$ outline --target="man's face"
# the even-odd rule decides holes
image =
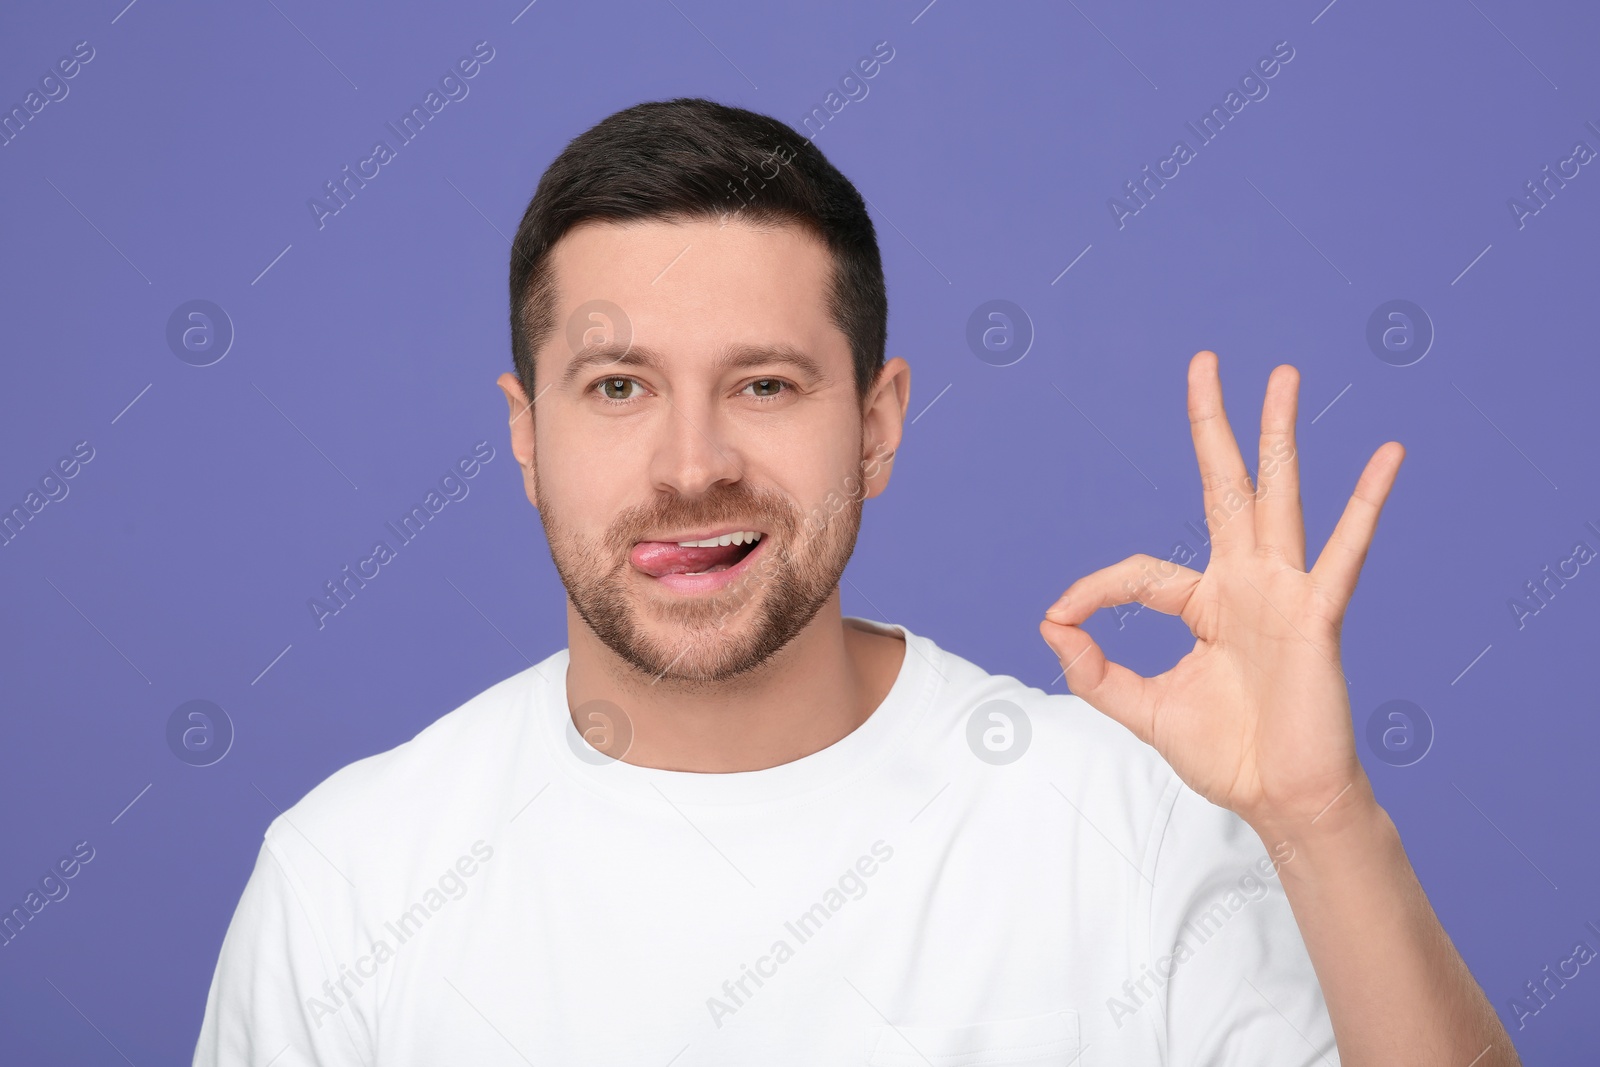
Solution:
[[[758,228],[741,222],[584,223],[567,234],[552,251],[558,295],[556,327],[537,355],[529,495],[539,509],[556,568],[578,613],[609,649],[652,679],[715,683],[760,665],[804,629],[833,593],[854,546],[864,498],[881,490],[898,436],[898,418],[863,417],[847,338],[830,319],[825,298],[833,262],[824,244],[798,227]],[[897,396],[887,405],[903,416],[905,399]],[[715,539],[729,544],[684,545]],[[893,421],[892,441],[881,431]]]

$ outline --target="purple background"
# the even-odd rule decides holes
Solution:
[[[1282,361],[1302,370],[1301,444],[1310,552],[1320,549],[1371,450],[1393,438],[1409,449],[1345,627],[1344,661],[1365,762],[1442,920],[1531,1063],[1569,1062],[1600,1044],[1600,968],[1588,966],[1518,1031],[1510,999],[1600,926],[1594,662],[1600,566],[1586,565],[1520,628],[1508,602],[1581,542],[1600,550],[1594,321],[1600,163],[1590,163],[1520,229],[1506,202],[1581,139],[1600,150],[1600,14],[1590,5],[1477,0],[1386,6],[1355,1],[1144,6],[936,1],[752,5],[721,0],[416,4],[114,0],[0,13],[0,106],[11,109],[78,40],[96,55],[0,154],[1,508],[10,509],[81,439],[96,455],[0,554],[4,598],[1,911],[17,905],[50,864],[87,838],[97,855],[0,956],[0,1056],[29,1064],[187,1063],[221,938],[270,818],[340,766],[402,742],[467,698],[565,644],[562,591],[509,452],[497,375],[508,368],[507,243],[542,170],[569,139],[612,111],[643,100],[699,94],[799,123],[881,39],[895,56],[815,137],[872,204],[891,292],[890,351],[914,366],[913,414],[890,493],[871,503],[843,593],[846,613],[898,621],[984,666],[1060,692],[1059,666],[1035,630],[1042,611],[1070,580],[1140,550],[1165,557],[1202,511],[1184,404],[1186,360],[1201,347],[1219,352],[1230,414],[1251,466],[1266,373]],[[482,439],[496,457],[400,556],[319,631],[306,604]],[[306,203],[483,39],[496,57],[320,231]],[[1147,611],[1118,624],[1108,611],[1090,624],[1111,655],[1149,674],[1186,650],[1182,624]],[[192,698],[217,702],[237,730],[225,759],[200,769],[175,759],[164,734],[172,710]],[[225,359],[203,368],[178,360],[165,337],[169,315],[192,298],[220,304],[237,334]],[[1438,335],[1420,363],[1390,366],[1365,341],[1368,316],[1392,298],[1420,304]],[[1369,715],[1392,698],[1420,705],[1437,735],[1420,763],[1392,767],[1363,739]],[[1021,362],[996,368],[965,342],[969,314],[997,297],[1025,308],[1036,337]],[[1186,130],[1282,39],[1296,54],[1210,145]],[[1106,202],[1182,136],[1197,156],[1120,230]]]

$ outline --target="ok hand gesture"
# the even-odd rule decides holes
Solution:
[[[1384,444],[1372,455],[1316,564],[1307,570],[1295,435],[1299,374],[1292,365],[1277,366],[1269,377],[1262,415],[1258,487],[1254,489],[1224,411],[1216,354],[1201,350],[1188,365],[1188,408],[1211,539],[1210,558],[1203,573],[1140,553],[1073,582],[1040,623],[1041,635],[1060,658],[1070,690],[1153,746],[1192,789],[1213,803],[1233,810],[1254,827],[1316,819],[1353,785],[1369,786],[1356,753],[1346,680],[1340,667],[1340,625],[1405,450],[1397,441]],[[1108,659],[1081,625],[1098,609],[1134,602],[1180,617],[1196,637],[1195,647],[1169,670],[1148,679]]]

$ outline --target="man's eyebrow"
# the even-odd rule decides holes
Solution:
[[[802,375],[817,381],[825,381],[829,378],[820,361],[795,346],[781,343],[773,345],[739,344],[728,346],[719,359],[719,366],[725,369],[739,369],[777,364],[787,364],[796,368]]]
[[[649,348],[612,343],[583,348],[567,365],[559,382],[564,389],[585,370],[592,367],[635,366],[658,368],[663,364],[660,358]]]
[[[814,381],[828,381],[829,377],[820,361],[795,346],[780,343],[775,345],[737,344],[727,346],[717,360],[718,369],[731,370],[786,363]],[[584,370],[597,367],[628,366],[661,369],[666,363],[654,350],[644,346],[609,343],[586,348],[580,352],[566,365],[561,378],[562,388],[568,387]]]

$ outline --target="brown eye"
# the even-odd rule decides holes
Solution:
[[[778,395],[785,383],[777,379],[762,379],[751,383],[747,388],[752,389],[756,397],[770,397]]]
[[[630,398],[629,391],[635,384],[631,378],[613,378],[604,380],[599,384],[603,395],[612,400],[625,400]]]

